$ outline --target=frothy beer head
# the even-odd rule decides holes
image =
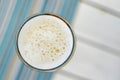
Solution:
[[[18,52],[20,56],[21,59],[28,65],[36,69],[45,71],[49,70],[53,70],[58,68],[59,67],[63,65],[68,61],[71,56],[73,52],[74,46],[74,36],[72,31],[69,25],[66,21],[59,17],[55,15],[49,14],[43,14],[41,15],[37,15],[27,20],[23,25],[19,31],[17,38],[17,44]]]

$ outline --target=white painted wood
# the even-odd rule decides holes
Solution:
[[[93,47],[81,42],[77,42],[77,45],[75,54],[69,64],[68,64],[62,69],[72,73],[86,78],[92,80],[120,80],[120,75],[119,77],[120,71],[120,58],[107,53],[98,49]]]
[[[53,75],[52,79],[51,80],[73,80],[72,78],[69,78],[69,76],[64,76],[64,75],[60,74],[57,73]],[[74,80],[75,80],[75,79]]]
[[[74,19],[73,26],[76,34],[80,35],[86,38],[96,42],[107,46],[117,51],[117,55],[118,54],[120,53],[120,36],[119,38],[120,30],[120,19],[105,12],[95,8],[83,3],[79,3],[79,5]]]
[[[91,1],[97,3],[98,3],[105,6],[113,9],[120,12],[120,0],[82,0],[85,1]]]

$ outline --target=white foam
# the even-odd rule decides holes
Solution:
[[[56,17],[47,15],[41,15],[43,16],[38,16],[31,19],[23,26],[19,34],[18,41],[18,45],[20,53],[24,60],[32,66],[37,68],[40,69],[51,69],[56,67],[60,65],[65,62],[71,53],[71,52],[73,45],[73,37],[71,32],[68,26],[60,19]]]

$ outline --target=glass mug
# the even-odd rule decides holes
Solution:
[[[47,14],[41,14],[35,15],[26,20],[21,27],[18,32],[17,37],[16,46],[18,55],[21,61],[26,65],[32,68],[33,69],[41,71],[54,71],[59,69],[65,65],[65,64],[69,62],[69,61],[73,55],[75,48],[75,37],[73,32],[70,26],[67,21],[62,18],[61,17],[54,14],[49,14],[45,13]]]

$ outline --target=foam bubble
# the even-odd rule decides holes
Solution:
[[[68,26],[60,19],[56,17],[47,15],[41,15],[43,16],[38,16],[33,18],[26,23],[22,28],[19,34],[18,41],[18,45],[20,53],[23,58],[26,62],[32,66],[33,66],[39,69],[51,69],[56,67],[60,65],[65,61],[66,61],[69,56],[71,53],[72,48],[73,44],[73,39],[72,34]]]

